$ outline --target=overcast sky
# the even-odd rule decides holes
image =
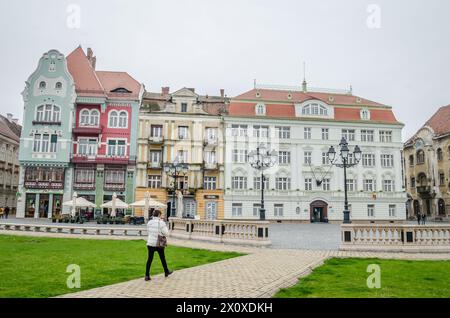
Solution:
[[[1,52],[0,62],[2,95],[0,106],[2,114],[10,112],[21,119],[23,104],[21,95],[26,79],[35,69],[42,54],[53,47],[67,55],[80,44],[83,48],[92,47],[97,58],[97,70],[125,70],[145,85],[148,90],[159,91],[162,86],[170,86],[172,90],[184,87],[195,87],[198,93],[218,94],[220,88],[225,88],[227,96],[234,96],[253,88],[253,79],[262,84],[300,85],[303,77],[303,60],[307,64],[306,75],[309,86],[346,89],[352,84],[354,94],[393,106],[397,118],[406,125],[402,135],[405,141],[441,106],[450,104],[450,1],[444,0],[341,0],[303,1],[271,0],[163,0],[159,1],[117,0],[66,1],[56,0],[2,0],[0,4]]]

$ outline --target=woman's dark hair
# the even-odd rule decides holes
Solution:
[[[161,213],[161,211],[160,210],[156,210],[153,212],[153,216],[156,217],[160,217]]]

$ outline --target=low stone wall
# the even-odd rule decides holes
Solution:
[[[400,224],[396,225],[390,224],[343,224],[341,227],[341,243],[340,250],[363,251],[381,251],[404,252],[428,252],[426,253],[450,252],[450,225],[442,225],[438,224],[428,225],[410,225]]]
[[[263,246],[267,246],[271,245],[269,238],[269,227],[270,223],[266,221],[244,221],[222,220],[200,220],[177,218],[169,218],[170,236],[175,238],[191,240],[199,240],[222,243],[227,243],[240,245]]]

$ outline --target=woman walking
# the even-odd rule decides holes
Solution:
[[[169,233],[166,223],[160,217],[162,212],[156,209],[153,214],[153,218],[149,221],[147,225],[148,235],[147,245],[148,253],[148,259],[146,265],[145,281],[151,280],[150,275],[150,269],[153,259],[155,251],[158,253],[165,273],[165,277],[167,277],[174,272],[169,270],[166,262],[165,255],[164,251],[166,243],[166,238]]]

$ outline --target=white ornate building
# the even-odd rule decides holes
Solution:
[[[390,107],[355,96],[350,92],[320,92],[308,91],[305,82],[302,89],[257,87],[232,99],[225,121],[226,136],[225,163],[225,218],[240,219],[259,219],[260,195],[260,174],[248,164],[247,154],[262,143],[278,153],[277,164],[265,173],[267,178],[265,196],[266,219],[274,221],[301,221],[336,222],[343,219],[344,199],[344,181],[343,170],[329,164],[326,154],[330,146],[337,146],[343,136],[347,138],[351,151],[356,144],[362,149],[362,159],[358,165],[347,170],[348,196],[352,220],[363,221],[396,222],[406,220],[406,195],[403,185],[401,155],[402,146],[401,135],[403,124],[397,121]]]

